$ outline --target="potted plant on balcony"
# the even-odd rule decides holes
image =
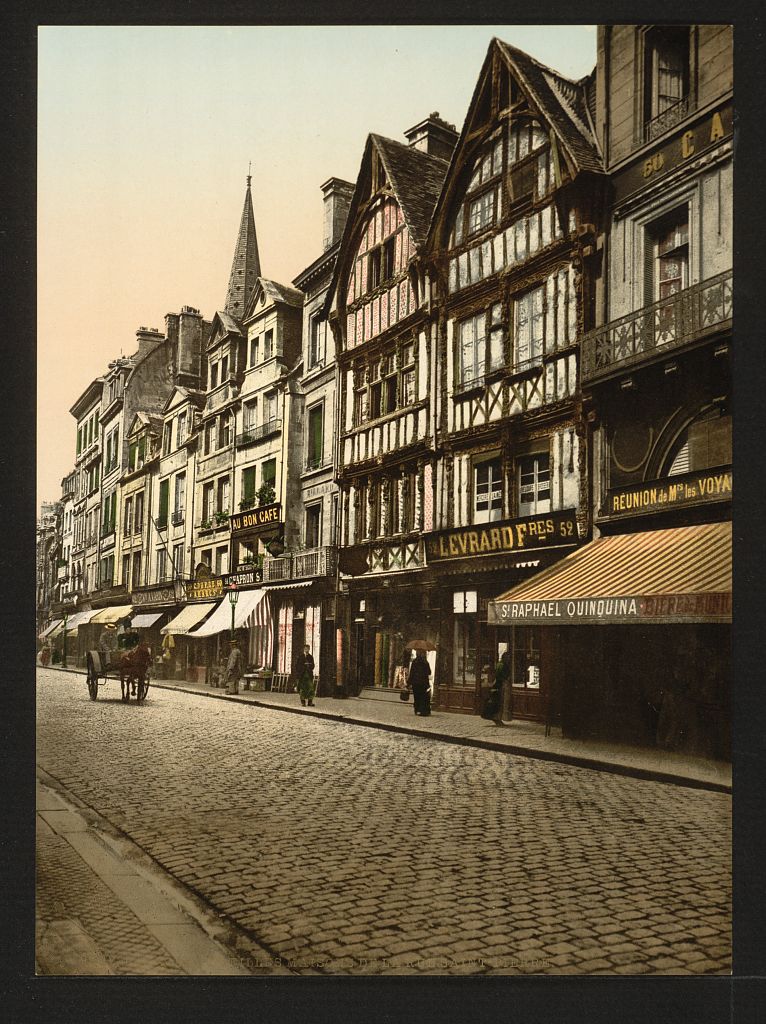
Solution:
[[[212,519],[205,519],[200,523],[200,528],[204,530],[208,530],[212,528],[213,524]]]
[[[239,503],[239,510],[242,511],[246,510],[252,507],[254,503],[254,498],[243,498]]]
[[[224,525],[229,519],[229,510],[222,510],[215,513],[215,521],[218,526]]]
[[[273,485],[269,483],[263,483],[258,490],[256,495],[260,506],[268,505],[274,502],[275,498],[275,489]]]

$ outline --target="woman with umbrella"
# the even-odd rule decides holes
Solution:
[[[430,681],[431,669],[425,655],[426,650],[434,650],[433,645],[424,640],[413,640],[406,643],[406,648],[416,650],[416,657],[411,663],[408,680],[408,687],[413,691],[415,715],[425,716],[431,715],[430,700]]]

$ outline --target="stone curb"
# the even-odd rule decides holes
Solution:
[[[355,718],[347,715],[297,707],[289,707],[251,698],[245,698],[229,694],[203,691],[152,679],[151,688],[174,691],[251,706],[360,726],[437,741],[551,762],[648,781],[732,795],[731,785],[679,775],[667,772],[563,753],[469,737],[454,736],[448,733],[426,731],[410,726],[398,725]],[[83,670],[48,666],[55,669],[79,674]]]

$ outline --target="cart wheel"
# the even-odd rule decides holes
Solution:
[[[93,667],[89,665],[86,678],[90,700],[95,701],[98,696],[98,676]]]
[[[143,702],[147,695],[149,687],[149,682],[148,675],[145,675],[138,679],[137,692],[137,702]]]
[[[123,702],[129,702],[130,696],[130,676],[123,678],[121,676],[121,698]]]

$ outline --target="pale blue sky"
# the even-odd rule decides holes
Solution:
[[[135,330],[141,325],[163,327],[165,313],[186,304],[197,306],[208,319],[224,300],[250,159],[253,163],[253,197],[263,274],[287,283],[320,254],[322,229],[321,183],[332,175],[355,181],[367,133],[375,132],[405,141],[402,132],[435,110],[460,129],[491,37],[498,36],[573,79],[586,75],[595,67],[596,26],[273,27],[41,27],[39,34],[38,208],[39,498],[55,500],[74,459],[74,422],[67,412],[73,401],[117,353],[133,351]]]

